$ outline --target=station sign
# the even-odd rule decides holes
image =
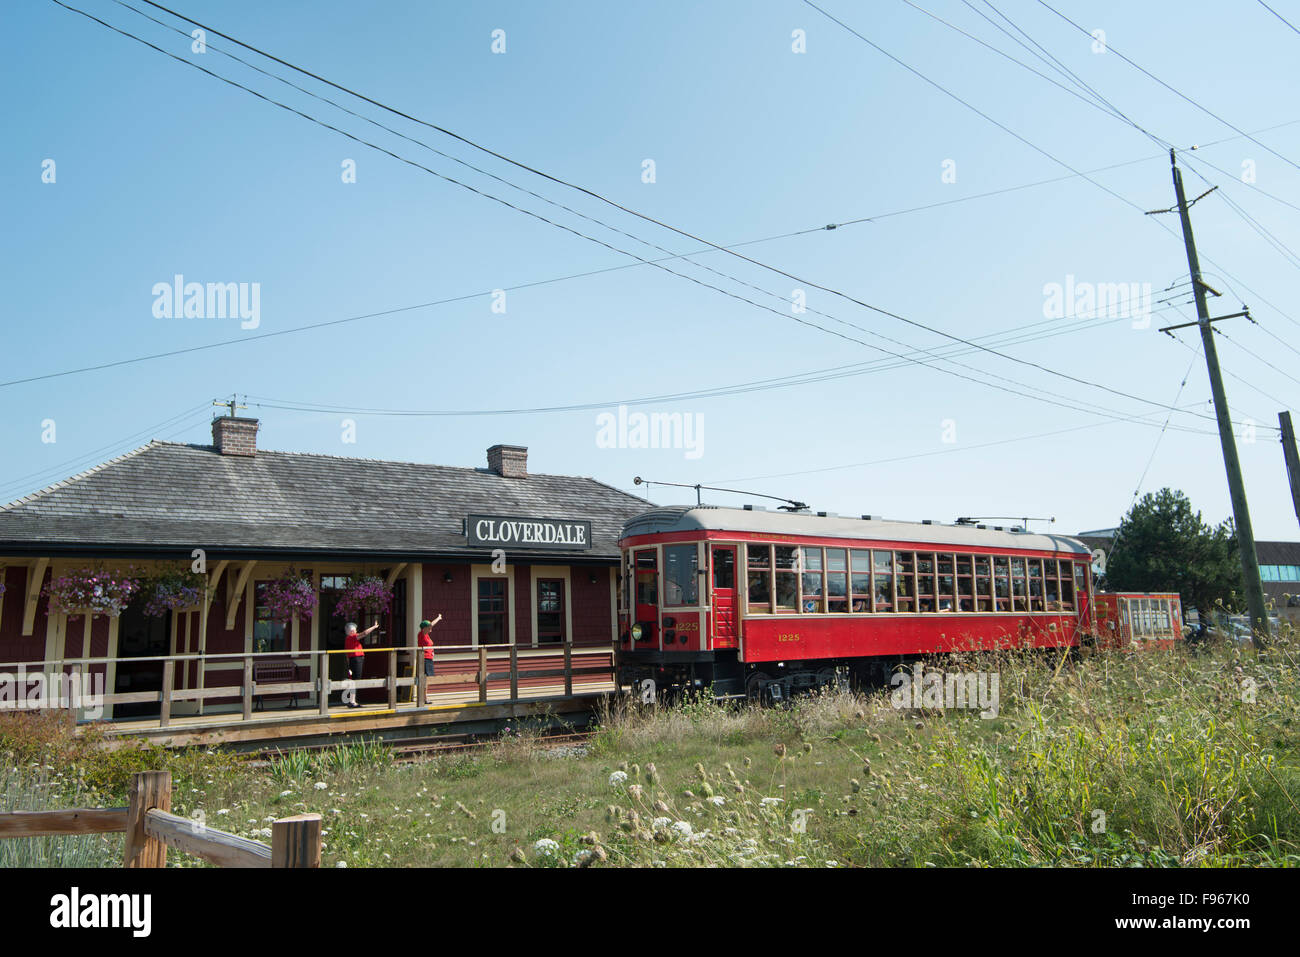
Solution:
[[[466,520],[466,538],[470,547],[543,548],[573,550],[587,550],[591,548],[591,522],[565,519],[470,514]]]

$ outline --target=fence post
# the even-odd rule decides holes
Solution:
[[[252,712],[252,659],[251,655],[245,655],[243,661],[243,699],[242,716],[243,720],[250,720]]]
[[[160,728],[168,726],[170,721],[174,677],[175,661],[170,658],[163,663],[163,669],[161,689],[160,713],[159,724]]]
[[[387,679],[388,701],[388,708],[395,711],[397,700],[397,652],[395,648],[388,651],[388,672]]]
[[[486,703],[488,699],[487,660],[488,655],[486,646],[480,646],[478,650],[479,668],[479,699],[480,703]]]
[[[571,696],[573,692],[572,661],[572,643],[570,639],[566,638],[564,645],[564,672],[565,686],[564,695]]]
[[[272,829],[272,868],[319,868],[321,864],[321,814],[311,813],[274,821]]]
[[[512,643],[510,646],[510,695],[512,701],[518,699],[518,657],[516,644]]]
[[[161,868],[166,866],[167,847],[165,843],[148,836],[145,830],[146,816],[149,810],[156,809],[170,812],[171,808],[171,774],[167,771],[134,772],[129,788],[128,816],[124,844],[124,866],[128,868]]]
[[[330,680],[329,675],[329,656],[327,650],[321,650],[319,654],[318,677],[319,688],[318,693],[318,710],[321,715],[328,715],[329,709]]]

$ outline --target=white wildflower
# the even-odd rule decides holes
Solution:
[[[611,787],[620,787],[627,781],[628,775],[623,770],[616,770],[609,776],[609,783]]]

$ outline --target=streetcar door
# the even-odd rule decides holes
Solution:
[[[735,588],[736,566],[736,546],[712,546],[712,582],[713,588],[712,603],[714,648],[733,648],[738,646],[736,623],[736,592]]]

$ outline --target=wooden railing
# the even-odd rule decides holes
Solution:
[[[240,721],[252,718],[255,699],[291,695],[314,697],[316,710],[323,716],[331,713],[330,695],[336,691],[385,689],[387,710],[428,707],[432,691],[462,688],[471,692],[466,702],[488,703],[491,683],[509,684],[508,701],[521,701],[520,682],[563,678],[563,695],[572,696],[575,679],[614,679],[614,649],[608,645],[574,647],[571,641],[559,645],[538,647],[510,645],[472,646],[441,646],[435,649],[435,661],[440,670],[473,663],[469,670],[423,677],[423,650],[408,646],[364,648],[367,662],[382,657],[386,668],[383,677],[337,680],[329,678],[329,656],[353,654],[349,649],[208,654],[192,653],[124,658],[70,658],[46,663],[22,662],[0,663],[0,676],[19,670],[66,681],[85,690],[88,676],[99,666],[106,674],[109,664],[161,662],[161,689],[154,691],[107,693],[93,697],[94,707],[127,704],[159,704],[158,727],[168,727],[173,718],[173,704],[196,701],[201,712],[206,702],[218,699],[238,700]],[[195,687],[178,686],[177,676],[195,662],[203,675],[210,664],[241,664],[239,684]],[[315,659],[316,678],[302,681],[254,682],[254,664],[259,661],[290,661],[298,668]],[[51,707],[75,712],[86,707],[85,700],[59,698]],[[558,658],[554,668],[521,668],[521,660]],[[16,701],[0,703],[0,710],[24,708],[20,689]],[[401,663],[398,655],[409,656],[409,662]]]
[[[313,813],[276,820],[272,826],[272,840],[270,845],[206,826],[206,822],[171,814],[171,772],[136,772],[131,778],[128,807],[9,812],[0,814],[0,839],[106,833],[125,833],[123,866],[130,868],[164,868],[169,846],[222,867],[320,868],[321,857],[321,815]]]

